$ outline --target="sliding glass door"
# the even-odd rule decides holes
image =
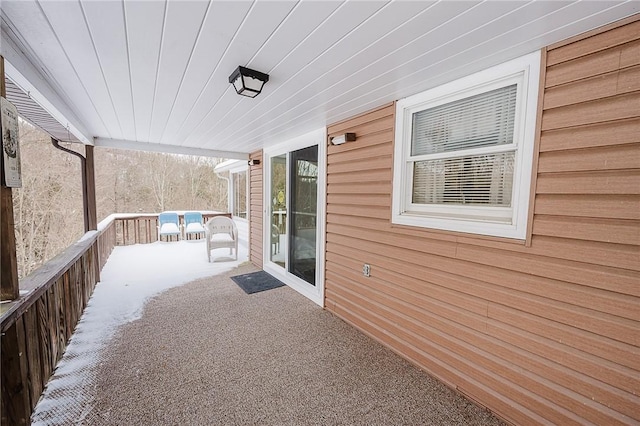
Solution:
[[[310,284],[315,286],[316,266],[317,203],[318,159],[318,145],[291,152],[289,170],[291,193],[291,197],[289,221],[291,231],[289,237],[289,258],[288,271],[304,280]]]
[[[324,170],[323,162],[325,133],[324,129],[286,144],[279,149],[265,150],[266,173],[265,204],[268,206],[265,219],[265,270],[277,276],[290,286],[304,294],[321,305],[323,301],[322,271],[319,270],[322,260],[324,221]]]

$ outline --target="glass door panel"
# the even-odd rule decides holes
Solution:
[[[241,218],[246,219],[247,217],[247,208],[246,204],[247,198],[247,171],[236,173],[233,174],[234,193],[233,210],[233,215]]]
[[[298,277],[315,286],[316,270],[316,239],[318,162],[318,145],[290,152],[290,184],[289,227],[289,262],[287,270]]]
[[[286,237],[287,235],[287,190],[286,186],[287,172],[287,167],[286,154],[271,157],[271,215],[270,224],[271,230],[270,251],[270,260],[281,267],[285,268],[285,255],[287,251],[286,246],[288,242]]]

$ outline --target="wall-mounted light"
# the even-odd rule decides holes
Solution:
[[[253,98],[260,94],[264,85],[269,79],[269,75],[240,66],[229,76],[229,83],[232,83],[237,93],[241,95]]]
[[[344,133],[344,134],[333,137],[330,138],[331,143],[334,145],[338,145],[342,144],[346,142],[351,142],[356,140],[356,134],[354,133]]]
[[[258,159],[252,159],[248,160],[248,165],[251,166],[258,165],[260,164],[260,160]]]

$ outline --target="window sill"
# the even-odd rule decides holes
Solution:
[[[482,242],[488,242],[505,243],[511,245],[527,246],[527,239],[505,237],[453,230],[444,229],[422,226],[398,223],[391,220],[390,223],[392,229],[404,230],[408,231],[422,233],[426,236],[432,235],[437,239],[445,239],[450,241],[461,242],[476,245],[483,245]]]

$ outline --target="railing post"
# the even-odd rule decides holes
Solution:
[[[1,344],[2,360],[2,412],[1,416],[2,424],[13,425],[26,425],[30,423],[31,405],[28,384],[28,372],[25,333],[23,318],[21,317],[3,333]]]

